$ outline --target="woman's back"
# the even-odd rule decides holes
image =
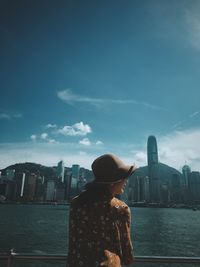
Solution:
[[[94,180],[86,185],[86,191],[82,192],[79,196],[73,199],[71,204],[69,222],[69,242],[68,265],[70,267],[76,267],[80,266],[85,267],[105,266],[110,267],[119,267],[123,264],[128,265],[133,262],[133,250],[130,235],[130,210],[126,204],[113,196],[115,196],[123,193],[128,177],[135,171],[136,167],[134,166],[125,165],[119,158],[112,154],[105,154],[94,160],[91,167],[95,176]]]
[[[70,212],[69,239],[69,250],[68,259],[69,267],[84,266],[82,267],[95,266],[100,266],[101,262],[106,260],[104,251],[107,250],[119,256],[122,262],[126,264],[133,260],[132,253],[132,247],[130,239],[130,212],[128,206],[123,202],[109,195],[105,194],[105,196],[92,202],[93,201],[88,202],[87,192],[85,192],[72,200]]]

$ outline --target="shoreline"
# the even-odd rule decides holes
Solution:
[[[130,204],[127,203],[129,207],[134,208],[166,208],[185,209],[191,209],[195,211],[198,210],[200,210],[200,204],[172,204],[154,203],[136,203]],[[70,204],[70,202],[58,203],[60,202],[12,202],[8,201],[10,202],[0,202],[0,205],[37,205],[41,206],[42,205],[61,206],[69,206]]]
[[[169,204],[157,203],[159,204],[155,203],[136,203],[132,204],[129,204],[129,207],[138,207],[143,208],[141,207],[148,208],[168,208],[183,209],[187,209],[200,210],[200,204]]]

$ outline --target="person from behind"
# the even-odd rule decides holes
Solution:
[[[96,158],[92,164],[92,169],[96,180],[86,184],[86,190],[72,200],[70,207],[69,224],[69,241],[67,267],[98,267],[102,266],[113,267],[119,267],[123,265],[130,265],[134,260],[130,231],[131,221],[131,215],[129,207],[122,201],[114,197],[123,193],[128,177],[136,170],[136,166],[125,165],[119,158],[112,154],[106,154]]]

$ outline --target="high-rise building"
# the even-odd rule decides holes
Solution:
[[[178,174],[174,174],[171,176],[170,187],[170,201],[176,203],[180,203],[181,201],[181,180],[179,175]]]
[[[182,185],[183,183],[182,189],[183,201],[186,202],[191,199],[191,196],[189,190],[189,177],[191,172],[191,168],[187,165],[184,165],[182,168],[182,182],[183,180]]]
[[[42,202],[44,198],[44,177],[38,176],[36,182],[35,197],[35,201],[38,202]]]
[[[57,175],[61,182],[64,183],[64,173],[65,169],[64,166],[64,162],[61,160],[62,161],[58,162],[57,167]]]
[[[15,187],[13,196],[13,200],[16,201],[20,201],[22,198],[24,194],[25,177],[25,173],[17,173],[15,177]]]
[[[80,166],[78,164],[74,164],[73,166],[72,164],[72,177],[78,180],[79,178],[80,170]]]
[[[33,201],[35,196],[36,184],[37,177],[34,173],[30,173],[32,174],[26,175],[26,177],[25,182],[23,195],[23,199],[26,201]]]
[[[14,179],[15,175],[15,170],[13,169],[9,169],[7,170],[6,171],[6,175],[7,179],[12,180]]]
[[[48,182],[47,180],[46,189],[46,201],[54,201],[55,193],[55,181],[53,180],[49,180]]]
[[[192,171],[189,175],[188,185],[189,189],[189,200],[195,202],[200,202],[200,173],[197,171]]]
[[[145,177],[141,177],[140,180],[140,201],[149,202],[149,177],[147,176]]]
[[[55,192],[55,197],[54,195],[55,201],[62,203],[64,202],[65,198],[65,184],[60,182],[59,184],[59,181],[56,185]]]
[[[155,136],[149,136],[148,138],[147,145],[147,149],[148,167],[149,187],[150,191],[150,202],[155,203],[159,203],[160,201],[160,188],[159,169],[158,159],[157,142]]]
[[[73,164],[75,165],[72,165],[71,182],[71,187],[72,189],[76,189],[77,187],[78,182],[79,180],[80,170],[80,166],[77,164]]]
[[[189,166],[188,165],[184,165],[182,169],[182,172],[184,180],[185,187],[188,188],[188,182],[189,176],[191,172],[191,170]]]

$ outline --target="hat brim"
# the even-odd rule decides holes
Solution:
[[[132,175],[135,171],[135,170],[138,168],[134,165],[130,166],[126,166],[126,169],[122,170],[124,171],[124,175],[120,178],[122,179],[126,179]]]
[[[96,179],[95,178],[94,183],[101,184],[113,184],[118,183],[123,180],[126,179],[127,179],[134,173],[137,168],[135,165],[131,165],[133,166],[127,166],[124,168],[120,169],[119,174],[120,172],[119,178],[113,181],[99,181]]]

